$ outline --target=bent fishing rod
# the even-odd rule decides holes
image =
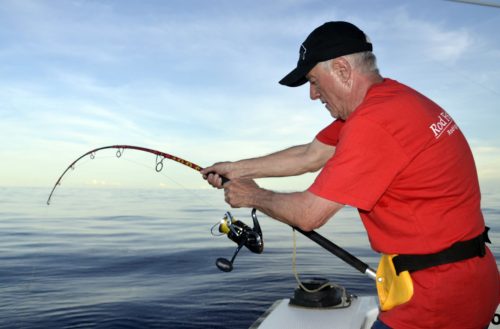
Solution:
[[[156,155],[156,163],[155,170],[158,172],[162,171],[163,167],[163,159],[169,159],[175,161],[191,168],[197,171],[199,171],[203,168],[191,162],[167,153],[159,151],[152,149],[142,147],[127,145],[113,145],[111,146],[107,146],[94,149],[87,152],[79,157],[70,164],[59,177],[51,191],[47,200],[47,205],[49,205],[53,194],[57,186],[61,185],[62,179],[69,170],[75,168],[75,164],[87,156],[91,156],[89,157],[94,160],[96,152],[107,149],[117,149],[116,153],[116,157],[119,158],[121,157],[125,149],[131,149],[151,153]]]
[[[217,258],[216,265],[221,271],[228,272],[232,271],[235,258],[243,246],[247,247],[251,252],[262,254],[264,245],[263,236],[256,214],[256,209],[252,209],[251,215],[253,222],[253,228],[234,218],[230,212],[226,212],[224,218],[218,223],[213,226],[211,230],[213,235],[214,228],[217,227],[219,233],[226,236],[238,245],[231,259]],[[197,171],[201,171],[202,167],[184,159],[167,153],[156,150],[143,147],[127,145],[112,145],[94,149],[87,152],[76,159],[64,170],[54,185],[47,200],[47,205],[50,205],[51,199],[56,189],[61,183],[64,176],[70,169],[74,169],[77,162],[88,156],[94,160],[96,152],[107,149],[117,149],[115,157],[120,158],[123,154],[125,149],[130,149],[150,153],[156,155],[156,161],[155,170],[158,172],[162,171],[164,159],[168,159],[184,165]],[[313,230],[307,232],[292,226],[292,228],[296,230],[325,249],[370,278],[375,279],[376,273],[369,265]],[[230,181],[228,178],[221,176],[223,185]]]

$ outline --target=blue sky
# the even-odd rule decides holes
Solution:
[[[437,0],[317,1],[312,0],[268,1],[245,0],[234,1],[28,0],[3,0],[0,11],[0,186],[40,186],[49,188],[70,162],[90,149],[113,144],[129,144],[158,149],[179,156],[203,166],[222,160],[232,160],[264,154],[292,145],[309,142],[331,119],[321,103],[308,100],[308,87],[286,88],[276,83],[296,64],[299,46],[312,29],[329,20],[345,20],[353,22],[366,32],[372,40],[382,74],[411,86],[433,99],[452,115],[468,139],[475,156],[483,190],[493,189],[500,181],[500,107],[500,9]],[[206,187],[197,173],[176,164],[169,165],[166,172],[159,176],[154,171],[154,156],[130,152],[118,160],[110,152],[98,156],[98,161],[80,166],[63,182],[69,186],[174,187]],[[263,185],[280,189],[305,189],[313,178],[307,175],[301,178],[264,180]]]

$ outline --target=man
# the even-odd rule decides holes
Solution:
[[[201,171],[212,186],[224,188],[226,201],[233,207],[254,207],[276,219],[307,231],[320,227],[346,205],[357,207],[374,251],[389,255],[400,254],[399,263],[394,260],[397,272],[410,270],[414,293],[409,300],[382,313],[372,328],[487,328],[499,301],[499,274],[494,257],[484,243],[487,238],[480,206],[480,191],[473,157],[465,138],[449,114],[424,96],[399,82],[381,77],[376,66],[371,43],[361,30],[348,22],[329,22],[314,30],[301,46],[297,67],[279,82],[284,85],[295,87],[309,82],[311,99],[321,101],[334,118],[340,119],[320,133],[313,142],[262,157],[232,162],[218,163]],[[260,188],[251,178],[294,175],[323,168],[315,181],[305,192],[280,193]],[[221,176],[231,180],[222,186]]]

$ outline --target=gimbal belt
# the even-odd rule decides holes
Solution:
[[[404,271],[412,272],[425,269],[431,267],[460,261],[472,258],[477,256],[482,257],[486,254],[485,243],[491,243],[488,234],[489,227],[486,227],[483,233],[476,237],[470,240],[457,242],[448,248],[437,253],[420,255],[418,254],[404,254],[395,256],[392,260],[398,275]]]

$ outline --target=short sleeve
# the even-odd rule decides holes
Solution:
[[[345,122],[342,120],[336,120],[322,130],[316,135],[316,139],[323,143],[331,146],[335,146],[338,144],[339,136],[341,130]]]
[[[348,122],[342,129],[335,154],[326,164],[309,189],[314,194],[327,199],[368,211],[372,209],[382,195],[387,189],[396,176],[408,162],[408,158],[397,141],[387,131],[377,124],[363,118],[356,118],[355,122]]]

